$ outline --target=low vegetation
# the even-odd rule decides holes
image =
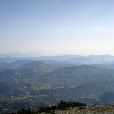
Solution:
[[[23,109],[17,112],[7,113],[1,113],[4,114],[114,114],[114,106],[113,104],[101,105],[91,105],[89,106],[84,103],[76,102],[68,102],[60,101],[57,105],[51,106],[41,107],[37,109],[39,110],[35,111],[34,111],[30,109]]]

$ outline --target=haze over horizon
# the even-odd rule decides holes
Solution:
[[[24,54],[28,53],[32,53],[32,54],[36,53],[42,55],[65,54],[81,54],[85,55],[94,54],[109,54],[114,55],[114,31],[113,33],[114,27],[114,0],[0,0],[0,54],[20,53]]]

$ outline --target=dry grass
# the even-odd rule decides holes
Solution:
[[[55,110],[55,113],[51,113],[54,114],[114,114],[114,105],[94,105],[96,106],[92,106],[80,107],[70,108],[66,110]],[[41,113],[44,114],[48,114],[46,113]]]

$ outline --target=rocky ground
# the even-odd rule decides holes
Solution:
[[[54,110],[56,111],[49,114],[114,114],[114,105],[93,105],[95,106],[90,106],[80,107],[70,108],[66,110]],[[44,114],[48,114],[46,113],[41,113]]]

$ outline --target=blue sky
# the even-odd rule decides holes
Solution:
[[[110,54],[114,54],[114,0],[0,0],[0,53],[29,53],[52,54],[103,54],[105,53]]]

